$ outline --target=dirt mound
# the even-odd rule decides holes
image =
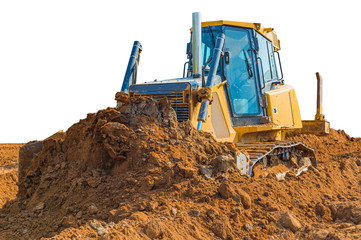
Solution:
[[[138,211],[144,215],[145,209],[151,209],[154,203],[155,209],[167,207],[174,200],[162,199],[167,197],[169,191],[175,194],[182,188],[193,189],[190,181],[203,178],[198,172],[201,165],[207,166],[212,171],[211,160],[215,159],[220,156],[226,158],[234,155],[237,150],[230,144],[226,145],[216,142],[208,133],[196,132],[187,122],[178,127],[175,113],[166,100],[157,103],[147,98],[127,99],[119,109],[110,108],[90,115],[85,119],[74,125],[60,138],[49,138],[43,141],[43,150],[34,156],[27,170],[25,179],[19,183],[19,199],[9,204],[5,210],[14,215],[18,214],[16,218],[12,217],[5,220],[22,221],[26,230],[25,235],[17,234],[12,237],[31,237],[52,236],[66,228],[81,226],[93,219],[117,223]],[[214,168],[214,172],[209,177],[216,176],[223,173]],[[29,214],[32,218],[31,224],[25,220]],[[147,229],[148,234],[154,234],[151,229]],[[233,166],[229,166],[227,170],[231,170]],[[41,225],[45,221],[50,224]],[[38,224],[36,228],[31,227]]]
[[[347,158],[352,155],[361,156],[361,138],[352,138],[346,133],[342,130],[338,130],[330,129],[330,134],[326,136],[317,136],[310,134],[299,135],[294,137],[289,137],[290,140],[294,140],[303,142],[314,149],[318,157],[318,161],[321,162],[330,160],[334,160],[342,158]]]
[[[312,167],[298,176],[291,172],[285,174],[285,179],[280,182],[272,171],[266,176],[260,175],[253,178],[242,176],[235,166],[234,158],[237,151],[233,145],[216,142],[210,134],[194,130],[189,123],[177,124],[175,112],[165,99],[157,103],[147,98],[124,98],[121,108],[102,110],[73,125],[67,132],[43,141],[43,150],[36,154],[29,164],[19,185],[18,198],[7,203],[0,211],[0,238],[11,239],[38,239],[42,237],[53,237],[55,239],[244,239],[358,239],[361,221],[360,208],[361,190],[359,157],[361,145],[360,139],[350,139],[344,132],[332,130],[330,136],[320,137],[309,135],[293,137],[315,148],[319,162],[317,168]]]

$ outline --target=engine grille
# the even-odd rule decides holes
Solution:
[[[135,95],[140,96],[147,96],[152,98],[158,102],[159,100],[165,98],[163,97],[167,97],[168,100],[175,111],[176,113],[178,122],[182,122],[190,119],[190,107],[189,103],[184,103],[183,100],[183,92],[162,93],[144,93],[144,92],[140,94],[139,93],[135,93]]]

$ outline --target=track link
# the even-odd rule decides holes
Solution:
[[[253,166],[258,162],[264,162],[264,160],[270,158],[274,156],[278,157],[280,160],[285,162],[289,161],[291,154],[293,154],[300,158],[308,157],[310,160],[313,166],[317,166],[317,161],[316,156],[314,150],[306,145],[302,142],[290,141],[273,141],[271,142],[261,142],[239,143],[234,144],[240,149],[244,150],[248,153],[248,157],[250,161],[249,168],[249,175],[251,175]]]

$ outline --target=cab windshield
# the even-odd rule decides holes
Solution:
[[[235,116],[254,116],[260,114],[260,110],[258,98],[258,94],[251,54],[252,55],[249,31],[245,29],[232,27],[224,27],[225,38],[225,50],[229,52],[230,57],[229,64],[225,65],[225,72],[227,80],[227,84],[233,112]]]
[[[205,65],[209,60],[212,56],[215,44],[216,38],[217,35],[220,31],[219,27],[203,27],[202,30],[202,65]]]
[[[225,64],[222,71],[222,64],[219,63],[218,72],[223,71],[227,80],[227,88],[234,117],[243,116],[255,116],[260,114],[260,109],[258,97],[258,91],[255,76],[255,71],[252,60],[251,51],[250,34],[248,30],[242,28],[226,26],[222,27],[218,26],[212,27],[202,27],[202,65],[209,64],[209,61],[212,56],[215,44],[217,34],[222,31],[225,35],[225,43],[224,50],[229,52],[230,56],[229,64]]]

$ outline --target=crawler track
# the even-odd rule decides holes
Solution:
[[[249,158],[252,164],[250,164],[250,173],[252,170],[252,166],[258,162],[263,162],[264,159],[273,156],[277,156],[281,161],[287,162],[290,158],[291,154],[293,154],[300,158],[304,157],[308,157],[310,159],[313,166],[317,166],[317,161],[316,156],[314,150],[306,145],[302,142],[290,141],[273,141],[271,142],[262,142],[240,143],[236,143],[237,148],[244,150],[249,154]]]

